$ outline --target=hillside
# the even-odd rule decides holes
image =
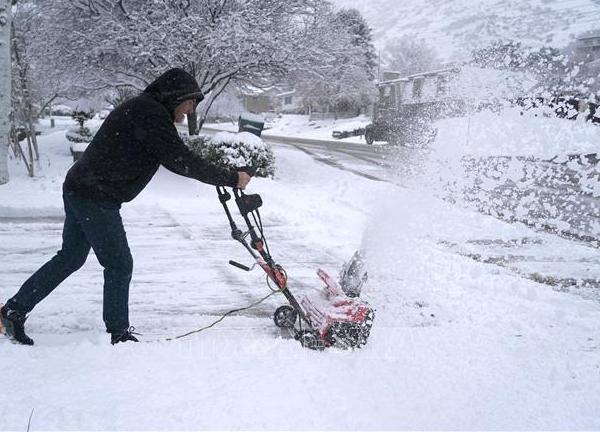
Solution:
[[[513,39],[534,47],[549,45],[557,47],[564,47],[574,40],[576,36],[586,31],[600,28],[600,0],[479,0],[474,2],[469,0],[405,0],[401,2],[397,0],[333,0],[338,7],[352,7],[361,11],[373,29],[376,45],[382,49],[388,40],[405,35],[417,35],[426,39],[437,49],[440,56],[448,60],[464,58],[472,48],[484,46],[496,39]]]

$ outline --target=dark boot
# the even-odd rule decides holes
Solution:
[[[3,306],[0,310],[0,317],[5,334],[14,341],[24,345],[33,345],[34,341],[29,337],[26,334],[24,330],[24,324],[27,318],[24,314],[18,311],[9,309],[7,306]]]
[[[127,329],[119,332],[115,332],[111,334],[111,344],[113,345],[120,342],[126,342],[130,341],[133,342],[140,342],[134,335],[140,335],[139,333],[135,333],[135,327],[130,327]]]

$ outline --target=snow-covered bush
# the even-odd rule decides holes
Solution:
[[[75,161],[79,158],[93,138],[99,127],[89,128],[84,126],[80,127],[68,129],[65,135],[67,140],[70,142],[70,150],[73,157]]]
[[[71,115],[72,118],[79,124],[80,128],[83,128],[86,121],[91,119],[94,117],[94,113],[92,112],[85,111],[81,110],[75,110]]]
[[[66,135],[67,140],[73,143],[88,143],[92,141],[93,135],[90,129],[84,126],[82,127],[72,128],[67,130]]]
[[[66,136],[67,140],[73,143],[90,143],[96,131],[92,132],[89,128],[85,126],[85,122],[93,117],[93,113],[79,110],[72,112],[71,117],[78,123],[79,127],[70,129],[66,132]]]
[[[258,137],[248,132],[235,133],[225,132],[221,132],[211,137],[205,136],[189,136],[185,135],[182,137],[191,150],[197,153],[211,162],[223,167],[232,168],[248,168],[256,173],[254,175],[261,177],[270,177],[274,175],[275,167],[274,165],[275,161],[271,147]]]

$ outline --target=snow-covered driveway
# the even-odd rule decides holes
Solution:
[[[469,253],[516,244],[523,238],[541,239],[541,243],[521,242],[537,257],[540,252],[560,254],[567,262],[584,257],[588,250],[564,239],[553,240],[516,223],[512,225],[441,202],[427,194],[368,179],[315,162],[310,156],[289,148],[277,148],[278,172],[274,180],[254,179],[249,190],[263,195],[262,215],[273,256],[289,271],[293,288],[298,293],[321,286],[314,272],[320,265],[334,274],[359,246],[367,252],[370,280],[364,295],[378,309],[370,342],[363,350],[313,352],[284,337],[273,327],[270,314],[282,300],[274,298],[246,314],[229,318],[209,331],[172,342],[158,340],[203,326],[224,311],[250,303],[268,293],[260,272],[245,273],[226,265],[229,259],[249,264],[245,251],[229,237],[229,228],[213,188],[162,171],[136,202],[123,206],[123,216],[135,262],[130,305],[132,321],[147,343],[111,346],[101,324],[101,269],[92,255],[85,267],[36,308],[27,324],[37,344],[32,349],[0,340],[0,362],[8,390],[0,395],[0,430],[24,429],[33,408],[32,429],[502,429],[600,429],[600,304],[596,300],[558,291],[498,265],[475,261]],[[60,184],[69,159],[57,137],[49,136],[44,146],[53,163],[36,182],[22,178],[13,164],[13,182],[0,188],[0,299],[8,298],[21,282],[59,247],[61,222]]]

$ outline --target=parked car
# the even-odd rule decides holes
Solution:
[[[366,126],[365,137],[367,144],[372,145],[374,141],[386,141],[392,145],[400,145],[414,147],[421,147],[426,146],[436,139],[437,133],[437,129],[431,125],[431,123],[425,120],[414,119],[411,121],[403,121],[393,122],[376,121]]]
[[[337,139],[341,139],[356,136],[361,136],[365,134],[365,128],[353,128],[355,129],[334,130],[332,133],[332,137]]]
[[[389,128],[385,125],[381,123],[372,123],[367,125],[365,129],[365,139],[368,145],[372,145],[374,141],[390,141],[389,136]]]

